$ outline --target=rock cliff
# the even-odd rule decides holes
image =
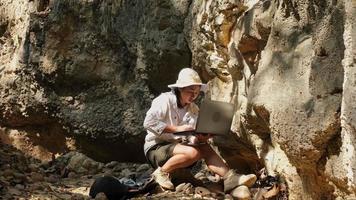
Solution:
[[[142,127],[142,121],[153,97],[163,91],[169,90],[166,85],[174,82],[179,69],[190,66],[197,70],[210,87],[207,96],[213,99],[235,103],[236,109],[231,136],[214,140],[222,155],[230,165],[243,171],[266,167],[269,174],[279,176],[288,186],[290,199],[345,199],[356,198],[356,163],[355,159],[356,129],[356,107],[355,32],[356,1],[259,0],[201,0],[193,1],[185,0],[133,1],[115,0],[29,0],[8,1],[0,0],[0,113],[1,139],[38,157],[49,159],[55,154],[76,148],[98,160],[144,161],[142,146],[145,133]]]

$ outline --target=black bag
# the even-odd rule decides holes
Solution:
[[[121,182],[116,178],[111,176],[104,176],[96,179],[90,188],[90,190],[89,195],[93,198],[95,198],[98,193],[104,193],[108,199],[108,200],[112,200],[127,199],[134,196],[134,195],[139,194],[145,193],[155,188],[156,184],[152,178],[146,179],[143,184],[131,185],[127,185]]]

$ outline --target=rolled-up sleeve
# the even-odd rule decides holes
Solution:
[[[153,100],[151,107],[147,112],[145,118],[144,123],[143,125],[145,129],[156,134],[162,134],[163,130],[165,129],[167,125],[164,121],[165,118],[168,110],[168,101],[164,101],[166,100],[162,96]]]

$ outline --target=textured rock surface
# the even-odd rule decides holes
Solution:
[[[27,129],[34,126],[48,129],[41,134],[51,134],[53,126],[63,127],[59,133],[79,138],[76,145],[86,152],[100,159],[117,159],[135,161],[144,161],[142,150],[144,132],[141,124],[146,110],[154,94],[165,89],[167,84],[174,81],[174,76],[180,68],[189,66],[191,55],[183,34],[183,23],[190,1],[114,1],[76,1],[72,0],[60,1],[37,0],[39,1],[2,1],[0,5],[1,63],[1,94],[0,117],[2,126],[14,129]]]
[[[285,0],[281,1],[235,0],[204,0],[194,1],[184,0],[134,1],[110,0],[36,0],[32,1],[21,0],[17,1],[0,1],[0,131],[2,140],[21,148],[24,140],[31,144],[22,148],[38,156],[50,159],[53,153],[68,151],[71,147],[70,136],[75,138],[74,146],[96,158],[136,161],[144,161],[142,147],[144,132],[141,125],[145,112],[153,96],[166,89],[166,85],[173,82],[180,68],[192,65],[210,85],[208,96],[214,99],[235,103],[236,112],[233,123],[231,136],[224,138],[216,138],[215,142],[228,164],[242,171],[256,170],[264,165],[270,175],[279,175],[288,186],[290,199],[353,199],[356,192],[355,137],[356,133],[355,60],[355,1],[329,1]],[[57,141],[50,143],[52,137]]]
[[[355,3],[348,1],[246,1],[242,3],[227,0],[221,1],[206,0],[192,3],[189,23],[194,24],[186,30],[190,40],[189,44],[192,50],[192,66],[201,71],[206,80],[211,79],[211,98],[235,103],[237,110],[232,128],[240,140],[247,141],[254,146],[257,154],[267,168],[269,174],[278,174],[288,183],[290,199],[309,199],[348,198],[346,195],[355,193],[354,167],[354,140],[355,132],[353,119],[355,115],[354,90],[354,73],[355,56],[352,26],[355,15]],[[226,148],[222,148],[222,153],[231,162],[239,164],[233,157],[239,154],[239,149],[232,143],[227,153]],[[215,141],[226,146],[231,140]]]

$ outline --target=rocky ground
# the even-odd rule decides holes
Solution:
[[[141,184],[147,179],[153,170],[148,164],[126,163],[120,163],[115,161],[105,164],[97,162],[78,152],[72,152],[62,155],[54,155],[52,161],[44,162],[25,155],[21,152],[11,146],[0,143],[0,199],[29,199],[34,200],[51,199],[70,199],[75,200],[92,199],[89,195],[90,187],[96,178],[104,176],[114,176],[126,185],[137,186]],[[184,173],[177,173],[174,180],[177,186],[175,191],[163,191],[158,187],[153,186],[150,190],[136,195],[130,199],[233,199],[229,193],[225,195],[222,191],[222,187],[221,180],[207,171],[205,166],[200,163],[193,167],[191,171],[193,176],[189,177]],[[279,186],[278,189],[270,186],[266,187],[255,187],[250,189],[254,199],[286,199],[286,188]],[[107,199],[103,193],[99,193],[95,199]],[[279,190],[282,191],[277,194]]]

